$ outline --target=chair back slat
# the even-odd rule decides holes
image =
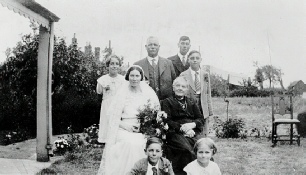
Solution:
[[[284,97],[280,97],[279,102],[279,114],[281,115],[285,115],[286,113],[286,109],[285,98]]]
[[[275,114],[277,114],[282,115],[282,116],[286,114],[290,114],[292,120],[293,116],[293,110],[292,95],[271,95],[272,109],[272,120],[273,122],[275,118]]]

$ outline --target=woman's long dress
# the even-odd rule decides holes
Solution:
[[[123,76],[119,74],[115,77],[111,77],[109,74],[105,75],[104,75],[97,80],[97,85],[96,90],[98,94],[102,94],[103,96],[101,106],[100,114],[99,129],[98,138],[98,142],[103,143],[105,143],[105,141],[107,133],[107,127],[109,123],[109,119],[106,116],[106,112],[111,102],[117,91],[124,81],[125,81]]]
[[[192,100],[188,98],[185,98],[186,105],[184,109],[180,103],[175,97],[170,97],[166,99],[161,101],[161,109],[166,112],[168,116],[168,120],[169,130],[166,137],[167,141],[167,148],[166,155],[168,159],[172,162],[173,170],[176,175],[184,174],[183,169],[187,164],[196,159],[196,155],[193,151],[193,147],[196,141],[198,136],[201,132],[204,123],[204,119],[197,104]],[[195,133],[195,137],[191,138],[184,135],[180,130],[181,125],[186,123],[194,122],[197,126],[193,129]]]
[[[139,160],[146,157],[144,151],[146,140],[143,134],[139,133],[130,132],[119,127],[119,122],[126,122],[132,124],[138,124],[137,114],[139,109],[149,102],[147,100],[153,101],[154,104],[159,106],[159,102],[157,97],[152,89],[148,86],[151,89],[143,90],[137,93],[127,90],[120,91],[116,96],[117,100],[113,101],[111,107],[110,111],[107,115],[112,115],[110,122],[110,127],[107,140],[105,148],[103,154],[100,167],[98,174],[113,175],[123,175],[130,171],[134,164]],[[120,115],[119,120],[117,119],[117,115]]]

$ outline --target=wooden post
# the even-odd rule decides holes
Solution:
[[[37,156],[37,161],[41,162],[45,162],[49,161],[49,150],[51,147],[50,141],[51,142],[52,133],[51,96],[52,72],[52,66],[53,50],[54,40],[53,27],[53,23],[50,23],[50,31],[46,28],[40,25],[39,34],[39,41],[38,56],[37,89],[37,139],[36,137],[37,146],[36,150]]]

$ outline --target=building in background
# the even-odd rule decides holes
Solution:
[[[288,91],[293,93],[295,95],[302,95],[304,91],[305,93],[306,91],[306,86],[302,80],[297,80],[299,81],[295,81],[291,83],[290,84],[288,87]]]

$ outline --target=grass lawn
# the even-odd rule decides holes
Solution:
[[[245,140],[239,139],[222,139],[214,138],[218,147],[218,152],[214,157],[215,161],[220,167],[222,174],[268,174],[299,175],[306,174],[306,140],[304,137],[301,142],[301,146],[284,144],[280,143],[277,147],[271,148],[271,142],[264,138],[249,138]],[[84,149],[77,153],[64,155],[65,158],[57,161],[48,168],[41,171],[41,174],[48,173],[71,174],[96,174],[98,170],[103,150],[100,148],[93,148],[91,149]]]
[[[219,166],[221,170],[222,174],[282,174],[286,175],[295,174],[306,174],[306,139],[304,138],[302,139],[300,148],[296,145],[280,144],[273,148],[271,146],[271,142],[261,138],[254,138],[252,139],[248,138],[247,140],[235,139],[215,139],[219,149],[215,157],[215,161]]]
[[[291,174],[306,174],[306,138],[301,138],[301,145],[300,147],[295,143],[291,145],[279,142],[276,147],[272,148],[271,140],[269,140],[265,137],[256,138],[254,137],[249,137],[246,139],[222,139],[211,136],[216,142],[218,149],[217,153],[214,157],[216,162],[219,166],[223,174],[282,174],[286,175]],[[261,129],[265,127],[271,127],[271,115],[270,98],[230,98],[229,111],[229,117],[234,118],[234,117],[241,118],[245,121],[245,127],[247,130],[253,128]],[[89,149],[82,149],[78,152],[71,154],[66,154],[62,160],[59,160],[52,164],[50,168],[42,170],[41,174],[46,173],[73,174],[96,174],[98,170],[103,149],[101,148],[91,148]],[[214,98],[213,100],[215,116],[216,114],[219,120],[226,120],[227,116],[226,111],[226,103],[220,98]],[[301,110],[301,102],[299,99],[295,99],[295,113],[297,113]],[[210,128],[216,122],[213,118],[210,121]],[[282,128],[282,132],[286,132],[287,128]]]

